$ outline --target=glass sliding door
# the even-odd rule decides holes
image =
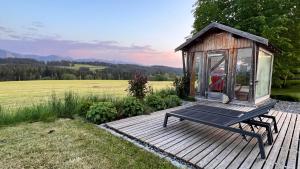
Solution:
[[[252,69],[252,48],[244,48],[242,49],[238,49],[237,52],[237,57],[235,74],[235,78],[234,95],[234,99],[236,100],[243,101],[247,101],[251,98],[249,98],[250,88],[250,84],[252,84],[251,77],[253,76],[251,75]]]
[[[262,50],[259,50],[258,62],[257,71],[257,82],[256,87],[255,98],[260,98],[266,96],[268,96],[270,93],[270,85],[272,70],[272,55]]]

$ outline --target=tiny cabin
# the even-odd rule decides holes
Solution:
[[[247,105],[251,104],[253,105],[270,98],[273,61],[273,55],[277,50],[269,43],[267,39],[217,23],[211,23],[203,29],[190,38],[185,42],[175,49],[175,51],[182,50],[183,67],[184,75],[188,77],[189,81],[189,95],[197,98],[198,99],[206,99],[220,101],[224,101],[224,97],[228,101]]]

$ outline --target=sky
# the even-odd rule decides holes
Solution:
[[[145,65],[163,65],[177,67],[182,67],[180,52],[175,53],[174,49],[185,41],[185,37],[189,35],[192,30],[193,18],[192,11],[195,0],[87,0],[29,0],[23,1],[17,0],[1,1],[0,30],[0,48],[14,52],[25,54],[52,55],[69,56],[75,58],[91,58],[135,63]]]

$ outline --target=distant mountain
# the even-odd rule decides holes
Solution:
[[[68,61],[85,62],[102,62],[116,64],[133,64],[130,62],[126,62],[114,60],[92,59],[94,58],[79,59],[75,59],[71,57],[65,56],[51,55],[45,56],[37,55],[19,54],[20,53],[11,52],[6,50],[0,49],[0,58],[25,58],[34,59],[38,61],[46,62],[51,61],[60,61],[64,60]]]
[[[54,55],[43,56],[37,55],[29,55],[16,53],[1,49],[0,50],[0,58],[25,58],[34,59],[40,61],[56,61],[67,60],[71,61],[74,60],[70,57],[65,57]]]

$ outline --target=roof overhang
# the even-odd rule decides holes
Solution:
[[[187,47],[206,33],[210,30],[213,29],[217,29],[225,31],[241,37],[257,42],[266,46],[268,46],[270,45],[268,41],[268,39],[258,36],[233,28],[219,23],[213,22],[207,26],[197,33],[192,37],[182,44],[175,49],[175,52],[183,49]]]

